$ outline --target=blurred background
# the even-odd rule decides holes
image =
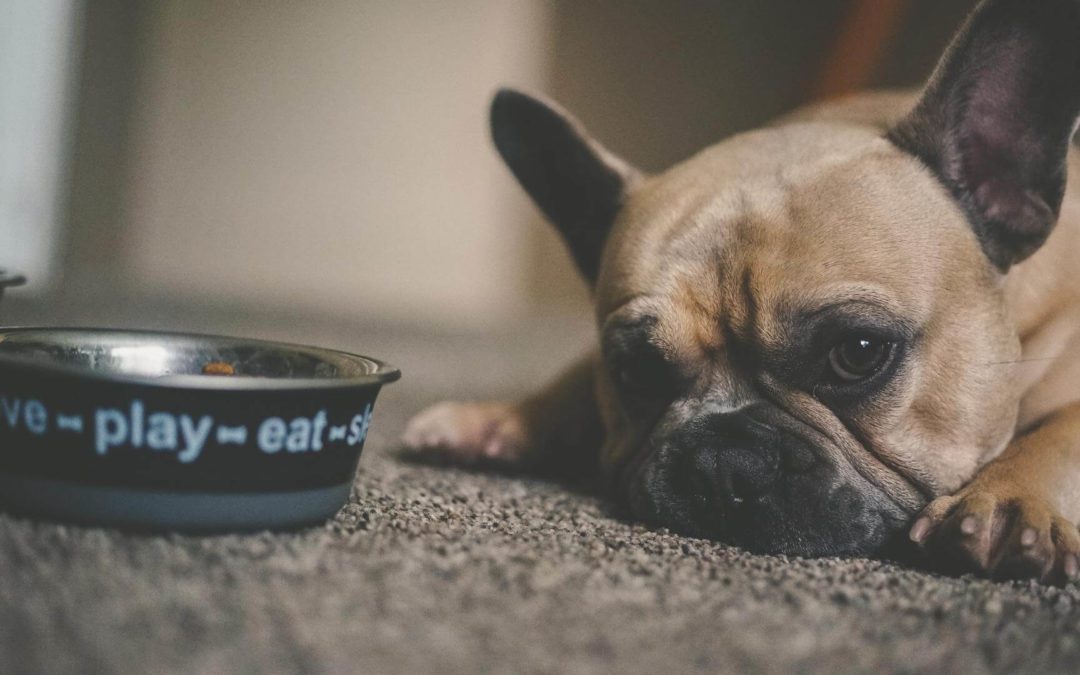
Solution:
[[[354,330],[419,336],[496,334],[510,326],[588,325],[586,295],[559,243],[500,164],[487,136],[486,107],[496,86],[508,84],[550,95],[571,110],[611,149],[646,170],[659,170],[734,132],[754,127],[802,103],[868,86],[911,86],[921,83],[973,0],[344,0],[251,2],[206,0],[4,0],[0,5],[0,265],[26,272],[32,285],[10,295],[0,320],[10,323],[67,323],[223,330],[318,340],[305,326],[334,325],[338,345]]]

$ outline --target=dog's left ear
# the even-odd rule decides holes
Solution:
[[[497,93],[491,105],[491,131],[497,149],[520,183],[561,234],[582,274],[591,285],[595,283],[603,247],[627,191],[639,178],[638,172],[602,147],[586,133],[581,125],[555,105],[514,90],[504,89]]]
[[[933,170],[963,206],[989,259],[1003,271],[1034,253],[1048,237],[1057,220],[1065,188],[1067,154],[1080,112],[1080,0],[986,0],[975,10],[942,59],[914,111],[890,132],[891,141],[918,157]]]

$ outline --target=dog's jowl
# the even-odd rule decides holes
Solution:
[[[490,110],[494,142],[510,169],[560,232],[593,293],[599,337],[598,350],[552,385],[522,403],[443,403],[419,415],[406,431],[406,444],[440,449],[461,460],[482,458],[537,466],[597,467],[600,482],[642,519],[696,536],[717,538],[755,551],[810,555],[880,555],[901,540],[937,565],[999,577],[1034,577],[1057,583],[1077,574],[1080,505],[1080,189],[1065,179],[1080,159],[1069,147],[1080,110],[1080,0],[988,0],[970,17],[921,93],[876,93],[806,109],[769,126],[725,140],[659,175],[644,175],[607,152],[559,107],[515,91],[500,91]]]

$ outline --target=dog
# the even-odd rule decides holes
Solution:
[[[763,128],[734,136],[657,175],[644,175],[602,147],[557,105],[513,90],[500,90],[490,109],[494,143],[516,178],[562,235],[593,296],[600,347],[541,392],[517,403],[441,403],[421,413],[405,428],[404,445],[438,451],[458,461],[496,461],[519,467],[596,466],[602,485],[638,519],[690,535],[728,542],[753,552],[807,556],[883,556],[902,543],[933,565],[995,578],[1034,578],[1058,584],[1078,576],[1080,488],[1080,188],[1065,179],[1080,161],[1071,144],[1080,111],[1080,0],[987,0],[975,8],[920,93],[870,93],[808,107]]]

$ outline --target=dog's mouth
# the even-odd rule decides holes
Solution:
[[[619,490],[634,516],[650,523],[687,535],[730,543],[755,553],[796,555],[810,557],[880,554],[895,542],[911,515],[871,483],[860,481],[823,460],[795,472],[783,461],[774,466],[765,460],[758,462],[747,452],[733,461],[743,463],[735,468],[710,466],[708,461],[688,462],[686,448],[648,441],[622,469]],[[767,483],[750,475],[756,472],[771,478]]]

